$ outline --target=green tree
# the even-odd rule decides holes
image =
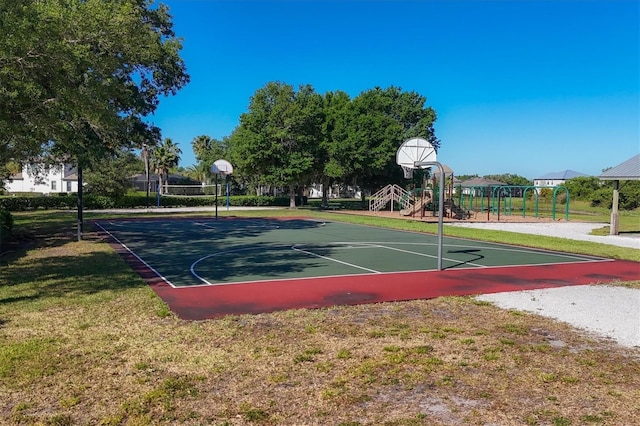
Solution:
[[[577,199],[584,200],[588,199],[598,190],[603,186],[600,180],[594,176],[582,176],[580,177],[572,178],[565,181],[564,185],[568,190],[572,199]]]
[[[54,161],[75,161],[80,179],[83,169],[122,149],[141,148],[142,143],[157,140],[159,130],[143,120],[157,108],[160,97],[173,94],[188,82],[185,66],[179,55],[182,43],[174,34],[168,8],[163,5],[154,6],[151,0],[7,0],[0,2],[0,22],[3,32],[0,44],[0,168],[10,160],[25,162],[34,157]],[[82,182],[79,182],[79,237],[82,223],[81,212]]]
[[[349,165],[349,154],[351,150],[345,149],[350,142],[349,135],[349,125],[353,112],[349,95],[341,90],[334,92],[327,92],[324,96],[324,112],[323,137],[320,145],[319,162],[317,181],[323,183],[323,194],[322,205],[328,205],[327,193],[328,188],[333,182],[343,183],[346,170]]]
[[[515,174],[505,173],[506,174],[487,175],[483,177],[490,179],[496,180],[505,184],[505,185],[518,186],[528,186],[532,185],[531,180],[521,176]]]
[[[168,175],[171,168],[177,166],[180,159],[181,149],[169,138],[165,138],[161,144],[151,150],[151,164],[158,176],[159,180],[159,185],[158,190],[160,194],[166,193],[166,186],[168,183]]]
[[[208,183],[211,178],[211,174],[210,167],[204,162],[199,162],[195,165],[191,165],[183,172],[186,176],[202,183]]]
[[[401,143],[412,137],[422,137],[431,143],[437,151],[441,142],[436,138],[433,126],[436,119],[435,110],[425,106],[426,98],[414,92],[404,92],[399,88],[393,86],[386,89],[377,88],[363,92],[352,101],[353,114],[349,124],[348,137],[344,145],[342,165],[347,179],[350,183],[361,186],[363,198],[366,190],[374,190],[388,183],[404,181],[400,167],[395,162],[395,155]]]
[[[124,196],[131,185],[131,176],[138,172],[143,166],[142,161],[134,154],[127,150],[123,150],[118,153],[98,163],[93,164],[87,171],[84,176],[84,180],[87,192],[91,194],[109,196],[107,197],[118,198]]]
[[[205,135],[201,135],[192,140],[191,144],[197,160],[206,163],[210,166],[218,159],[226,159],[227,153],[226,140],[218,140]]]
[[[231,137],[232,159],[244,173],[257,175],[263,183],[288,187],[290,192],[290,206],[295,209],[295,185],[307,180],[314,170],[315,154],[321,139],[321,126],[323,121],[322,96],[316,94],[311,85],[301,86],[297,92],[291,85],[279,82],[270,82],[264,87],[257,90],[251,99],[247,112],[241,115],[240,124]]]
[[[208,182],[213,176],[210,170],[214,162],[220,159],[227,159],[228,155],[228,150],[227,146],[228,138],[224,138],[223,140],[218,140],[206,135],[201,135],[194,138],[191,143],[194,154],[195,153],[198,163],[194,166],[193,170],[199,176],[196,178],[202,182]]]
[[[0,41],[0,122],[1,164],[5,163],[8,156],[15,160],[27,160],[32,156],[45,154],[83,156],[87,164],[100,159],[106,152],[117,152],[120,147],[132,147],[141,136],[151,138],[153,128],[141,120],[156,109],[160,96],[172,94],[189,81],[180,55],[181,43],[175,36],[167,7],[162,5],[152,8],[149,0],[124,0],[107,2],[102,0],[17,0],[1,2],[0,17],[4,34]]]

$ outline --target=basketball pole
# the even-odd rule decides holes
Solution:
[[[215,220],[219,219],[218,218],[218,173],[215,173]]]
[[[442,271],[443,242],[443,226],[444,204],[444,186],[445,174],[444,167],[439,162],[435,161],[433,162],[417,162],[413,165],[417,168],[426,168],[434,166],[438,167],[440,177],[439,181],[438,220],[438,243],[437,270]]]

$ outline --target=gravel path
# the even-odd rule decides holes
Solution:
[[[624,234],[615,236],[609,235],[603,236],[589,235],[592,230],[608,226],[608,224],[602,223],[542,222],[538,223],[532,222],[521,223],[513,222],[457,222],[445,224],[451,226],[467,227],[481,229],[489,229],[557,237],[577,240],[581,240],[632,248],[640,249],[640,234]]]
[[[600,336],[613,339],[622,346],[640,349],[640,289],[634,289],[614,286],[590,285],[526,291],[500,293],[477,296],[479,300],[491,302],[504,309],[512,309],[529,312],[563,321],[575,327]],[[592,229],[601,228],[607,224],[581,223],[456,223],[446,225],[499,230],[540,235],[545,235],[576,240],[583,240],[640,249],[640,235],[606,236],[597,236],[589,235]]]

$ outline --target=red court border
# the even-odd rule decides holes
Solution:
[[[554,264],[411,272],[277,280],[221,285],[176,288],[170,285],[136,257],[118,243],[109,238],[111,245],[124,259],[151,287],[179,318],[187,320],[200,320],[231,315],[264,313],[290,309],[310,308],[435,298],[443,296],[460,296],[592,284],[604,284],[612,282],[640,280],[640,262],[609,260]]]

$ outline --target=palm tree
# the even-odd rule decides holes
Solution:
[[[186,170],[186,175],[191,178],[201,182],[202,184],[206,184],[210,181],[211,175],[210,167],[205,163],[201,161],[195,165],[189,166]]]
[[[165,138],[152,152],[152,160],[155,171],[158,175],[159,179],[159,185],[158,190],[160,194],[165,193],[163,184],[168,185],[168,173],[171,168],[177,166],[180,159],[181,149],[169,138]]]

